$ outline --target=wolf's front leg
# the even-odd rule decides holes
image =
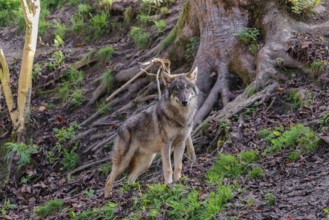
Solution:
[[[172,183],[172,174],[171,157],[170,159],[171,153],[171,144],[166,144],[162,147],[161,152],[161,154],[163,167],[163,171],[164,175],[165,183],[168,184]]]
[[[177,144],[178,145],[174,147],[174,181],[176,181],[181,178],[182,165],[182,161],[185,148],[185,142],[181,142]]]

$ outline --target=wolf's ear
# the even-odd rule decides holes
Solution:
[[[193,71],[186,74],[186,77],[190,80],[195,83],[197,79],[198,69],[198,67],[195,67],[195,69]]]
[[[168,86],[174,79],[174,77],[170,75],[163,72],[162,71],[161,77],[163,81],[165,86]]]

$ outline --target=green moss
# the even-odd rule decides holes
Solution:
[[[45,204],[36,208],[36,214],[39,216],[45,217],[58,212],[62,209],[64,202],[62,200],[56,199],[52,199]]]

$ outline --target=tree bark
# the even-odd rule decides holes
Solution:
[[[25,130],[25,119],[29,109],[30,109],[29,90],[31,91],[32,87],[32,74],[33,62],[35,54],[38,32],[38,27],[40,11],[40,0],[21,0],[22,8],[23,9],[26,26],[25,42],[23,52],[22,63],[18,85],[18,101],[17,99],[18,107],[18,115],[17,134],[18,142],[24,142]]]

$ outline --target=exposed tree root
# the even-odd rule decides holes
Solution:
[[[99,166],[99,165],[107,162],[110,160],[107,158],[102,159],[97,161],[90,162],[79,167],[69,173],[68,174],[69,178],[70,177],[73,175],[75,175],[90,168],[95,166]]]
[[[115,134],[112,133],[111,136],[110,136],[107,138],[101,141],[96,143],[97,144],[92,145],[89,147],[83,150],[83,153],[87,153],[94,152],[98,150],[98,148],[103,147],[107,144],[114,140]]]

